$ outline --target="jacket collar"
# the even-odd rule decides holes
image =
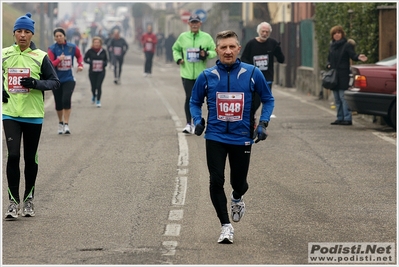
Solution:
[[[331,42],[331,46],[334,48],[340,47],[341,46],[347,42],[347,39],[345,38],[343,38],[337,41],[333,41]]]
[[[229,66],[225,64],[222,64],[220,60],[218,59],[216,62],[216,66],[217,64],[218,68],[225,69],[223,70],[229,71],[233,69],[238,68],[241,63],[241,61],[238,57],[235,62],[234,64],[233,62],[233,64]]]
[[[32,41],[31,40],[29,47],[31,50],[36,50],[37,48],[34,42]],[[14,44],[16,48],[16,49],[20,50],[20,48],[15,42]]]

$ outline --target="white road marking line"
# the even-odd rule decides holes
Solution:
[[[181,128],[182,126],[181,120],[179,118],[174,110],[169,103],[157,89],[154,89],[158,95],[171,116],[172,120],[174,121],[175,125],[177,128]]]
[[[175,255],[177,244],[177,242],[175,241],[164,241],[162,244],[167,251],[168,252],[163,253],[162,255],[172,256]]]
[[[396,143],[396,140],[385,135],[385,134],[378,132],[372,132],[373,134],[382,139],[394,145],[398,145]]]
[[[182,169],[178,168],[178,175],[180,176],[184,175],[182,176],[187,175],[188,171],[188,169]]]
[[[166,227],[164,235],[167,236],[179,236],[180,234],[181,225],[179,224],[167,224]]]
[[[183,215],[184,211],[182,210],[171,210],[169,213],[169,215],[168,220],[175,221],[181,220],[183,217]]]
[[[179,146],[178,165],[179,166],[188,166],[188,160],[189,162],[188,155],[188,147],[186,138],[184,133],[179,133],[178,136]]]
[[[172,205],[183,206],[185,202],[187,187],[187,178],[188,168],[181,168],[183,167],[187,167],[189,163],[189,152],[186,138],[186,134],[182,133],[181,130],[182,125],[181,121],[173,109],[168,102],[158,90],[154,89],[158,95],[171,116],[172,120],[174,121],[178,135],[178,142],[179,146],[178,151],[178,158],[177,167],[178,176],[175,180],[175,189],[172,200]],[[164,236],[180,236],[181,224],[171,223],[166,225]],[[179,242],[176,241],[164,241],[162,244],[166,251],[163,255],[174,256],[176,252],[176,248]],[[178,210],[170,210],[168,220],[171,221],[177,221],[182,220],[184,212],[182,208]]]
[[[174,192],[172,200],[172,204],[175,205],[184,205],[185,201],[186,192],[187,188],[187,177],[176,177],[175,191]]]

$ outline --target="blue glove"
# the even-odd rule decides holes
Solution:
[[[201,118],[201,122],[195,126],[195,130],[194,133],[198,136],[200,136],[203,132],[205,128],[205,122],[204,118]]]
[[[260,121],[255,132],[254,140],[257,136],[257,140],[256,138],[255,143],[258,143],[260,141],[266,140],[266,139],[268,135],[266,131],[266,127],[268,126],[268,122],[266,121]]]
[[[26,88],[35,88],[35,87],[37,84],[36,80],[34,78],[30,77],[25,77],[20,80],[20,84]]]

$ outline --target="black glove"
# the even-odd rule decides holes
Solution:
[[[276,54],[281,54],[282,52],[281,53],[281,48],[280,43],[275,47],[274,52]]]
[[[8,93],[4,90],[3,89],[2,98],[2,102],[4,103],[8,103],[8,99],[9,97]]]
[[[195,126],[195,129],[194,133],[198,136],[200,136],[203,132],[205,128],[205,122],[204,118],[202,118],[200,123]]]
[[[254,140],[257,136],[257,140],[256,138],[255,143],[259,143],[258,142],[266,139],[268,135],[266,131],[266,127],[268,126],[268,122],[266,121],[260,121],[254,134]]]
[[[37,86],[37,82],[34,78],[30,77],[25,77],[20,80],[20,84],[25,87],[28,88],[35,88],[36,84]]]
[[[200,47],[199,50],[200,48],[199,55],[199,59],[205,61],[203,60],[207,60],[206,59],[208,55],[208,54],[207,50],[203,49],[200,45]],[[201,52],[204,51],[205,56],[201,56]]]

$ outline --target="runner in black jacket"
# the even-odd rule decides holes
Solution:
[[[92,39],[92,47],[85,53],[84,58],[84,62],[90,64],[89,73],[89,77],[91,85],[92,95],[92,104],[96,103],[96,107],[101,107],[101,103],[102,85],[106,72],[106,67],[108,63],[108,59],[106,51],[102,47],[102,38],[97,36]]]
[[[129,48],[129,46],[125,39],[120,36],[120,32],[116,30],[114,33],[113,37],[110,42],[109,47],[109,51],[113,52],[112,53],[113,58],[114,62],[114,82],[115,84],[119,84],[122,70],[122,68],[124,57],[126,53]]]
[[[258,36],[250,40],[245,46],[241,56],[241,61],[247,63],[257,66],[261,70],[269,84],[270,89],[272,89],[272,85],[274,78],[274,57],[276,57],[278,63],[284,63],[285,57],[281,50],[280,43],[274,39],[270,37],[271,31],[272,33],[272,28],[270,24],[266,22],[261,22],[257,27]],[[255,110],[259,109],[260,102],[260,98],[256,95],[254,100]]]

